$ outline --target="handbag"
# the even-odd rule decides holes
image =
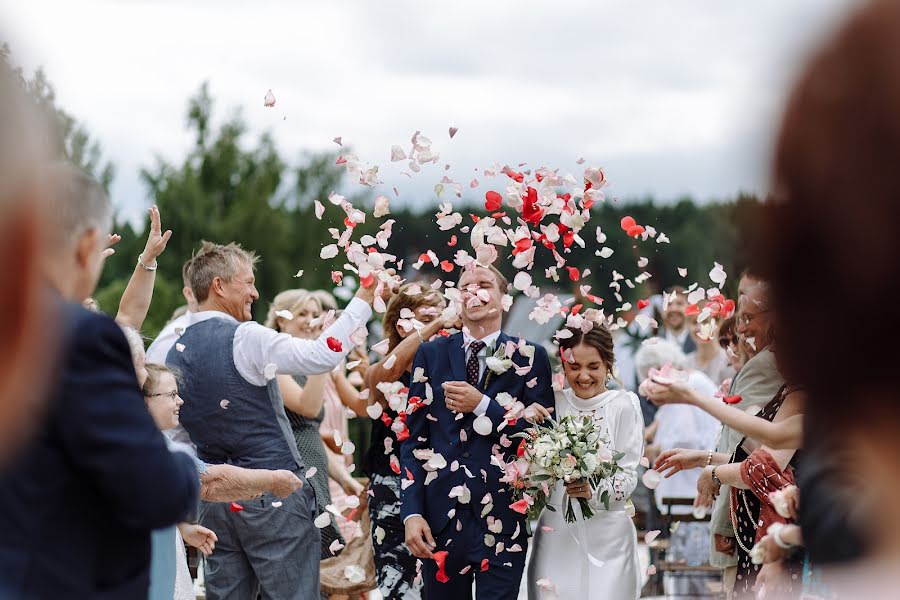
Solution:
[[[320,562],[320,588],[322,593],[330,595],[346,595],[361,594],[377,588],[376,571],[370,521],[368,510],[368,495],[363,493],[359,507],[361,535],[348,542],[339,555],[325,559]],[[356,566],[362,568],[364,572],[364,579],[358,583],[349,580],[345,569],[350,566]]]

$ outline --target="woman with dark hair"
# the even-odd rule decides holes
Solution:
[[[444,303],[440,294],[423,285],[413,283],[405,285],[389,300],[383,320],[383,328],[388,340],[388,352],[382,360],[372,365],[366,372],[365,380],[369,393],[369,414],[373,416],[371,441],[366,460],[366,472],[370,479],[369,511],[372,528],[378,588],[384,598],[414,600],[421,598],[422,582],[417,576],[416,559],[405,544],[405,528],[400,516],[400,497],[401,481],[399,457],[399,445],[408,435],[405,419],[413,359],[420,345],[437,334],[443,327],[453,325],[445,323],[440,317]]]
[[[563,368],[568,387],[557,393],[555,412],[559,419],[569,415],[593,417],[610,451],[624,453],[618,464],[624,468],[603,489],[593,490],[586,481],[559,482],[551,494],[550,503],[556,510],[543,510],[536,528],[528,574],[530,599],[539,600],[543,595],[537,581],[550,577],[560,597],[626,600],[639,598],[641,583],[640,565],[638,560],[636,530],[624,506],[637,484],[637,468],[643,453],[643,420],[637,395],[623,390],[610,390],[606,387],[613,378],[614,358],[612,337],[604,322],[596,322],[586,334],[580,327],[568,327],[570,335],[559,340]],[[562,505],[565,497],[588,499],[594,511],[594,517],[568,525],[563,517]],[[599,499],[604,491],[610,492],[608,509]]]

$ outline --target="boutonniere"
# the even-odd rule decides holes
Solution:
[[[492,356],[486,357],[486,364],[488,371],[485,380],[485,388],[489,383],[491,378],[494,374],[501,375],[513,367],[513,361],[507,355],[505,343],[497,347]]]

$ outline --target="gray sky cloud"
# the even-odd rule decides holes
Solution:
[[[112,195],[126,216],[138,215],[149,202],[138,178],[138,167],[152,165],[155,154],[177,162],[192,142],[184,127],[186,100],[208,79],[221,116],[240,106],[254,134],[269,130],[288,158],[305,150],[332,150],[334,136],[342,136],[366,162],[381,164],[385,186],[398,185],[406,202],[431,201],[430,188],[445,174],[441,166],[408,181],[389,160],[391,144],[406,145],[416,129],[431,137],[454,178],[467,184],[478,167],[526,161],[577,172],[576,158],[607,167],[612,195],[626,198],[651,194],[665,201],[687,193],[701,200],[729,196],[740,190],[765,191],[768,147],[788,85],[810,48],[856,0],[767,0],[721,3],[696,0],[505,2],[347,1],[326,3],[204,1],[191,2],[30,0],[0,9],[15,60],[30,70],[44,64],[64,106],[87,124],[119,169]],[[278,100],[275,109],[264,109],[261,98],[270,87]],[[460,127],[455,140],[446,139],[450,125]]]

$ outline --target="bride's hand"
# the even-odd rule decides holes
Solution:
[[[524,417],[528,422],[537,424],[542,423],[546,420],[550,419],[551,415],[554,410],[553,408],[547,408],[537,403],[534,403],[525,408]]]
[[[577,498],[592,499],[592,492],[591,487],[587,481],[582,479],[576,481],[570,482],[565,485],[566,493],[572,498]]]

